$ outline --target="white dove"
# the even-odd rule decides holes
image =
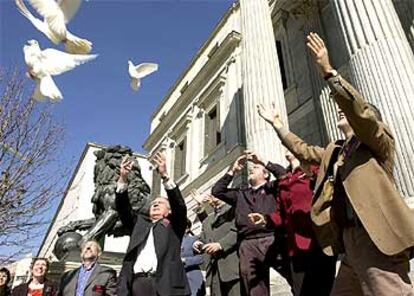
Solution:
[[[54,82],[51,76],[61,74],[70,70],[81,64],[85,63],[96,58],[98,55],[86,55],[70,54],[53,49],[46,49],[42,51],[37,41],[35,40],[29,40],[23,48],[25,62],[29,69],[28,75],[36,81],[36,87],[32,98],[39,101],[42,101],[48,98],[53,102],[60,100],[63,98],[61,93]]]
[[[130,85],[133,90],[136,91],[138,90],[141,84],[141,78],[142,78],[158,70],[158,64],[152,63],[143,63],[136,66],[129,60],[128,63],[128,70],[130,78]]]
[[[65,44],[65,50],[70,53],[77,54],[88,54],[92,49],[92,43],[85,39],[80,38],[72,34],[67,30],[66,25],[75,15],[79,8],[82,0],[58,0],[58,3],[54,0],[29,0],[29,2],[44,19],[43,21],[33,16],[33,15],[24,4],[23,0],[14,0],[20,13],[24,16],[40,31],[48,37],[53,43],[57,45],[61,42]]]

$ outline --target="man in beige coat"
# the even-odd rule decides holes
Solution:
[[[362,97],[330,64],[327,50],[323,41],[317,34],[311,32],[307,39],[307,44],[323,77],[327,80],[333,92],[333,97],[339,108],[338,128],[344,133],[346,140],[331,143],[325,148],[309,145],[284,127],[276,110],[266,109],[262,106],[258,106],[258,112],[266,121],[272,124],[283,144],[300,160],[321,165],[316,183],[312,205],[311,215],[318,241],[326,254],[330,255],[344,253],[344,258],[331,295],[385,295],[414,295],[413,288],[408,276],[410,252],[414,244],[414,213],[407,207],[395,186],[392,173],[394,165],[395,143],[392,133],[382,121],[379,111],[372,105],[365,101]]]

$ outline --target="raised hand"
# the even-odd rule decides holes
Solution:
[[[198,205],[203,205],[201,204],[205,201],[204,199],[201,195],[196,189],[192,189],[190,192],[190,197],[194,200],[195,200]]]
[[[150,158],[151,162],[155,163],[158,172],[163,179],[168,178],[167,168],[166,163],[166,158],[165,154],[161,152],[158,152]]]
[[[257,225],[265,226],[267,222],[267,221],[266,217],[262,214],[258,213],[250,213],[249,215],[248,213],[248,218],[251,223]]]
[[[250,161],[256,164],[258,164],[265,165],[263,160],[254,152],[250,150],[245,150],[245,152],[244,152],[248,161]]]
[[[236,174],[240,172],[242,170],[246,163],[247,158],[246,154],[244,154],[237,158],[237,159],[234,163],[230,171],[232,174]]]
[[[274,103],[272,103],[272,107],[271,108],[267,108],[262,104],[258,104],[257,107],[258,114],[265,120],[276,128],[280,128],[283,127],[283,123],[280,117],[279,113],[276,109],[276,107]]]
[[[323,40],[318,34],[311,32],[307,37],[307,45],[311,52],[314,57],[314,60],[319,69],[324,77],[331,73],[333,69],[333,68],[330,63],[329,58],[328,51]]]
[[[122,183],[128,183],[128,175],[132,168],[134,161],[129,159],[131,158],[128,156],[124,156],[126,157],[123,157],[120,167],[120,174],[119,179],[118,181]]]

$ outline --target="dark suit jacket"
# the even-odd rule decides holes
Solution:
[[[43,295],[44,296],[53,296],[57,295],[57,288],[55,284],[56,283],[51,282],[46,280],[44,284]],[[27,283],[25,283],[20,285],[16,287],[12,290],[12,296],[27,296],[28,291],[28,287],[30,283],[30,281]]]
[[[219,274],[220,281],[225,282],[231,281],[239,278],[239,258],[237,252],[237,248],[238,244],[237,239],[237,230],[235,226],[235,208],[228,205],[223,205],[221,212],[217,215],[213,212],[208,215],[202,222],[202,232],[200,238],[204,243],[216,242],[220,243],[222,250],[215,256],[206,255],[205,259],[206,265],[206,272],[207,282],[210,283],[213,276]],[[198,217],[203,217],[205,209],[201,208],[197,210]]]
[[[278,188],[278,181],[279,177],[285,174],[285,170],[282,166],[268,162],[266,169],[276,177],[276,180],[270,181],[267,182],[256,191],[251,188],[227,188],[233,179],[233,176],[227,173],[215,183],[211,191],[212,195],[230,205],[235,207],[235,223],[238,231],[239,241],[248,238],[257,238],[267,236],[274,235],[276,228],[281,225],[280,208],[276,199]],[[261,213],[267,215],[279,215],[278,221],[275,226],[274,223],[269,223],[265,226],[252,224],[248,218],[248,214],[253,212]]]
[[[103,266],[97,263],[89,278],[85,287],[84,294],[86,296],[96,296],[101,295],[116,296],[116,271],[109,267]],[[78,268],[73,270],[66,272],[63,276],[60,283],[58,296],[74,296],[76,293],[77,281],[80,268]]]
[[[141,213],[137,214],[133,213],[128,197],[127,191],[116,194],[116,208],[120,215],[120,218],[125,227],[129,229],[131,236],[129,245],[124,260],[118,283],[118,295],[127,296],[132,295],[132,287],[134,274],[133,267],[137,258],[137,252],[146,242],[151,227],[154,226],[153,230],[155,249],[158,263],[155,277],[157,293],[162,296],[173,295],[190,295],[190,291],[180,254],[181,248],[181,242],[186,229],[187,209],[178,186],[171,190],[166,190],[171,208],[171,215],[166,219],[161,219],[154,224],[148,217]]]

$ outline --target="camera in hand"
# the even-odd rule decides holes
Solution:
[[[199,253],[204,253],[205,251],[204,247],[205,247],[206,244],[204,243],[202,244],[198,247]]]

